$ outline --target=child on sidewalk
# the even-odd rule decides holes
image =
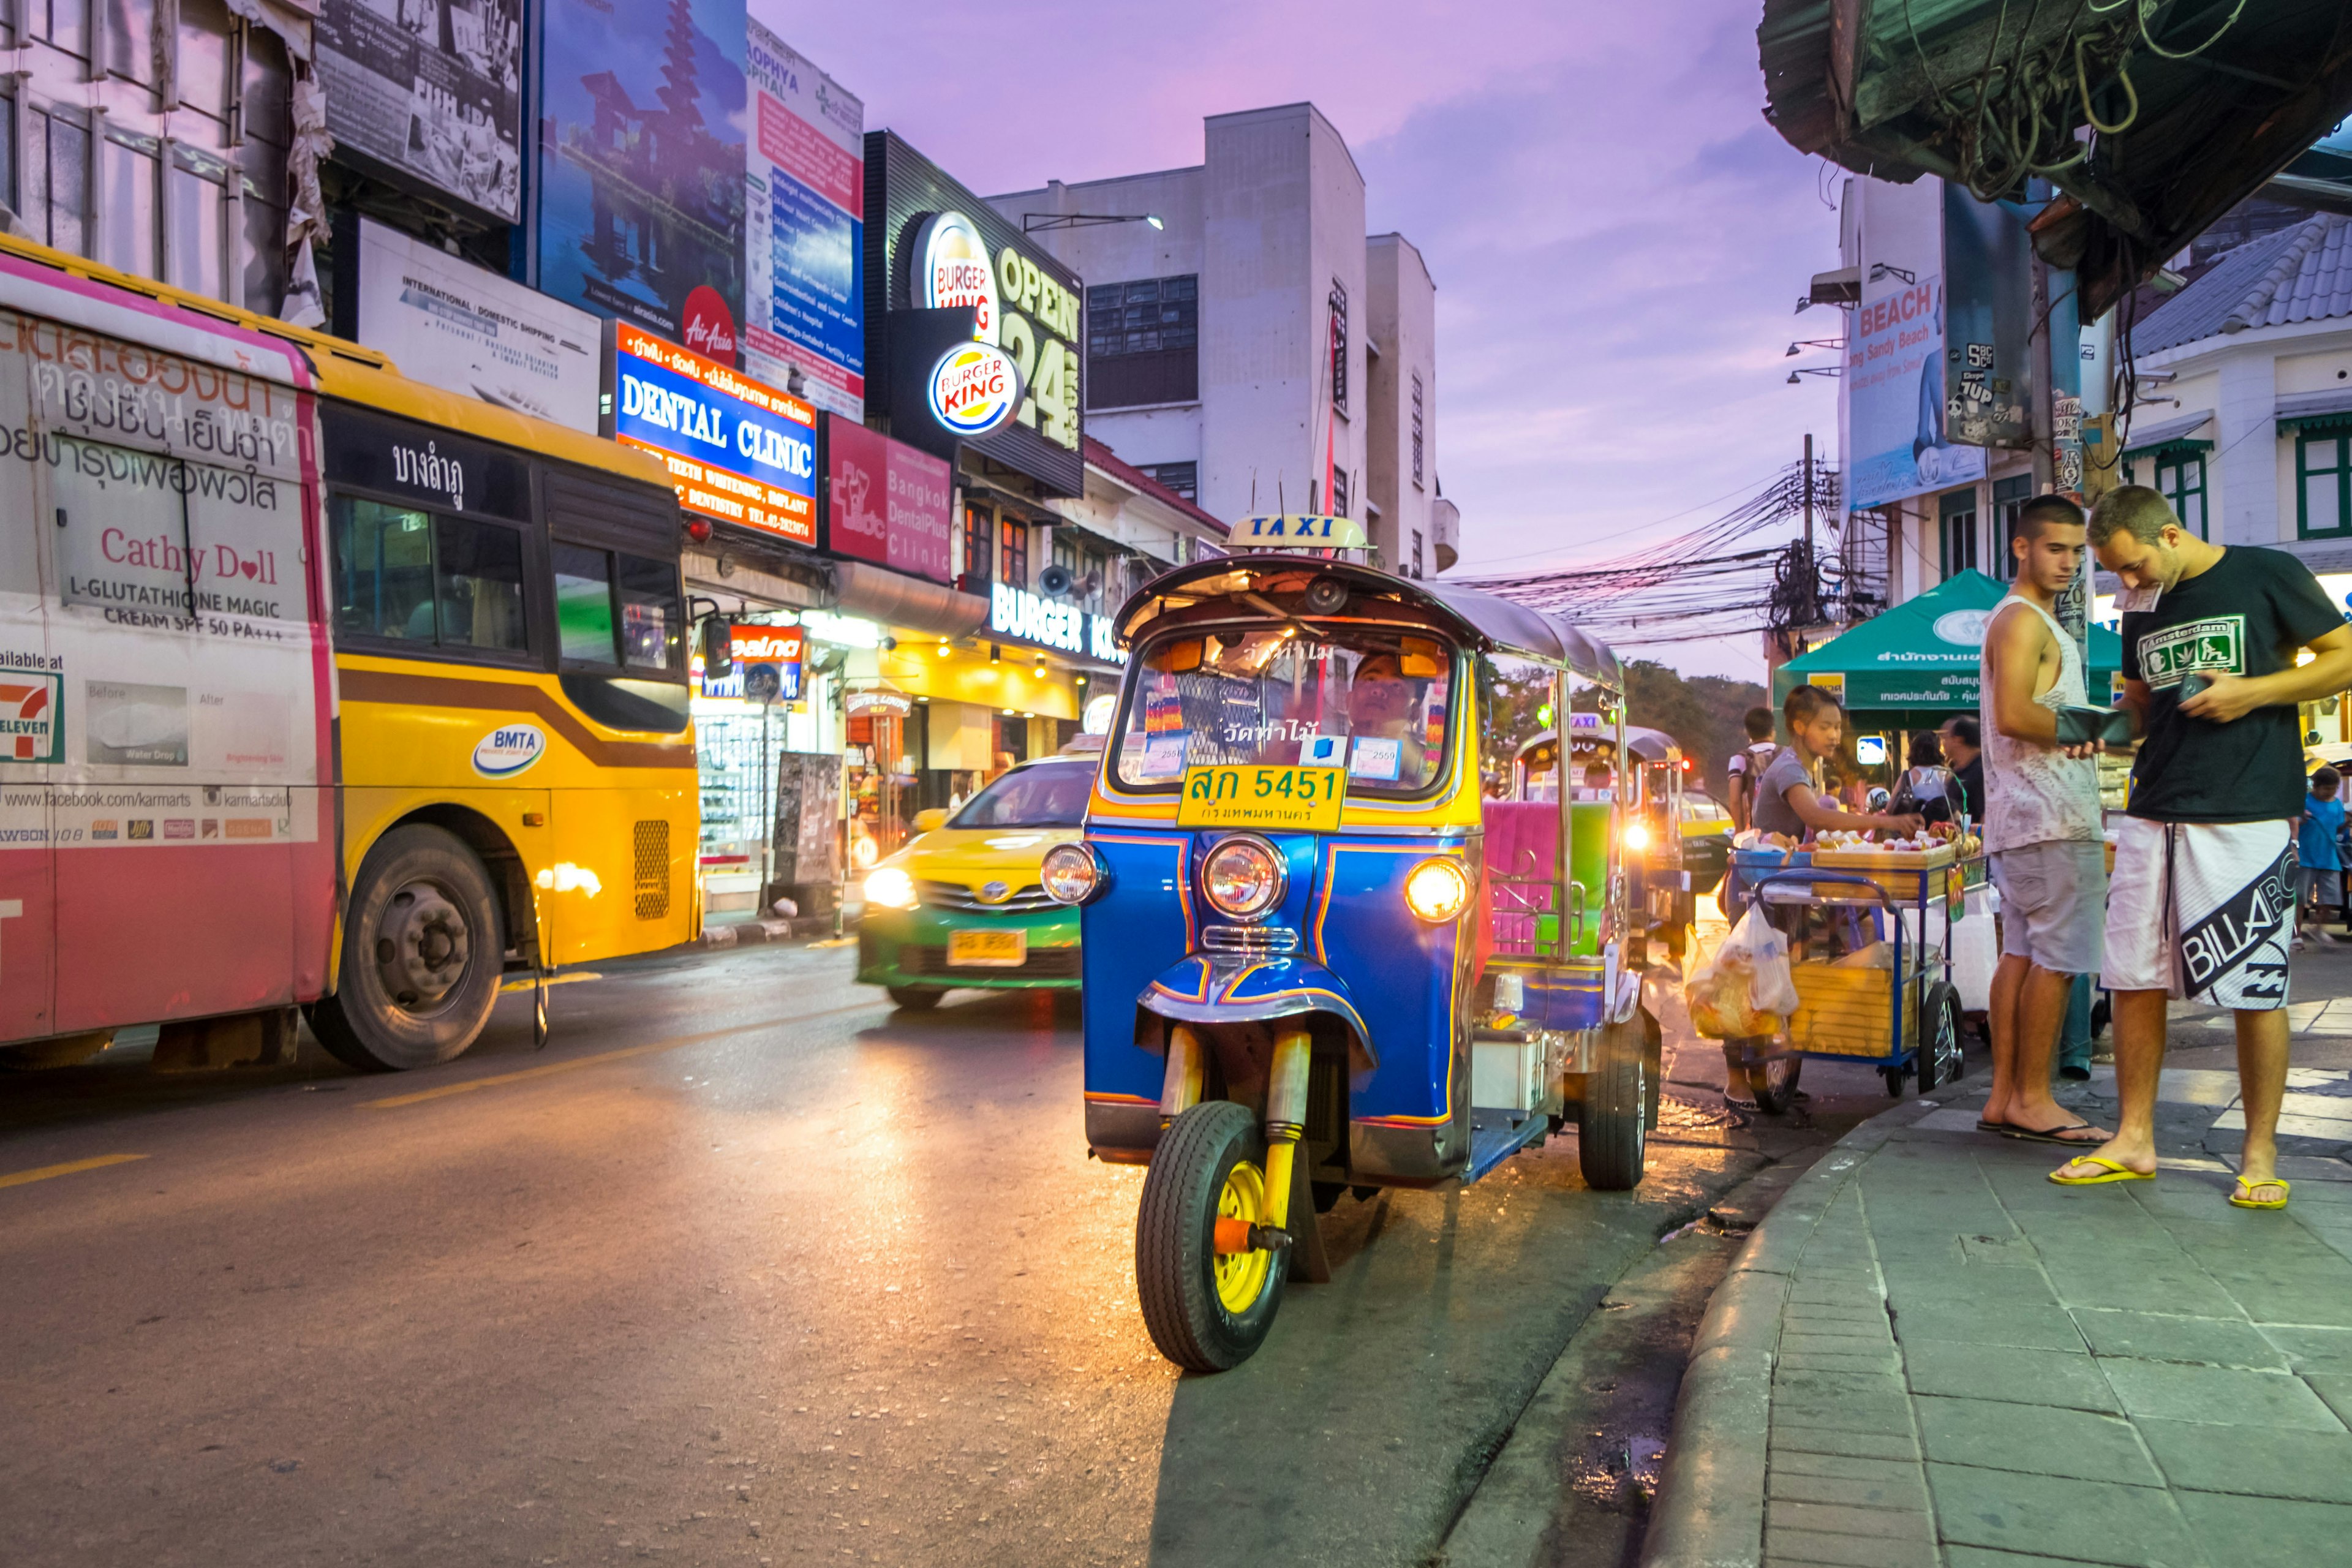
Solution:
[[[2342,776],[2331,766],[2323,765],[2312,776],[2298,828],[2297,856],[2300,873],[2298,932],[2293,946],[2302,948],[2307,937],[2331,943],[2338,940],[2322,928],[2323,910],[2343,906],[2342,868],[2337,843],[2346,825],[2346,806],[2338,797]]]

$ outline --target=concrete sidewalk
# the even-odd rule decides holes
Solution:
[[[1643,1561],[1653,1564],[2008,1568],[2059,1563],[2302,1568],[2352,1561],[2352,1037],[2316,1035],[2329,1009],[2299,1007],[2297,1059],[2334,1064],[2294,1068],[2280,1148],[2293,1198],[2284,1213],[2242,1212],[2225,1204],[2241,1128],[2234,1072],[2217,1071],[2228,1035],[2196,1016],[2174,1021],[2175,1054],[2201,1065],[2165,1074],[2157,1181],[2066,1190],[2046,1182],[2064,1152],[1974,1131],[1984,1069],[1926,1101],[1908,1101],[1857,1129],[1793,1186],[1748,1244],[1717,1294],[1693,1351]],[[2063,1097],[2087,1118],[2113,1126],[2112,1076],[2105,1071]]]

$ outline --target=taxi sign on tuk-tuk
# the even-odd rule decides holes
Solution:
[[[1245,765],[1192,765],[1186,769],[1175,822],[1179,827],[1234,827],[1276,830],[1330,832],[1339,829],[1345,785],[1345,771],[1336,767]]]
[[[1230,536],[1230,548],[1276,548],[1289,550],[1363,549],[1370,544],[1362,521],[1345,516],[1317,514],[1271,514],[1244,517],[1234,524]]]

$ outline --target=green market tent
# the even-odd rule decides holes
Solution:
[[[1855,716],[1900,728],[1929,727],[1956,713],[1976,711],[1979,705],[1979,663],[1986,620],[2006,592],[2004,585],[1980,572],[1968,570],[1789,662],[1774,674],[1773,695],[1777,709],[1798,683],[1830,687]],[[2090,627],[2088,695],[2095,706],[2111,701],[2111,676],[2121,667],[2121,640],[2115,631],[2095,625]]]

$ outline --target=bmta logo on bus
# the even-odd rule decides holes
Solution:
[[[527,723],[499,726],[482,738],[474,750],[472,761],[475,770],[484,776],[495,778],[512,776],[530,767],[546,752],[548,742],[542,731]]]

